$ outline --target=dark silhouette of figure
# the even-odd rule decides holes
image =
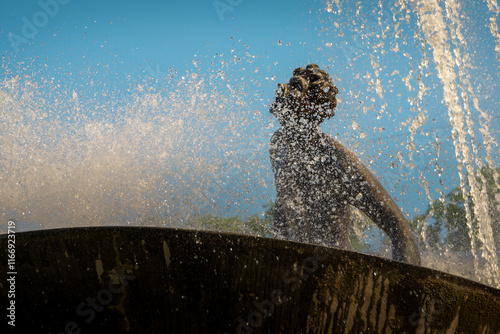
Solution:
[[[313,63],[304,68],[296,68],[288,84],[280,84],[270,111],[279,120],[281,127],[271,138],[270,155],[277,191],[274,218],[275,233],[280,237],[294,240],[344,248],[348,246],[349,205],[353,206],[361,210],[391,238],[393,259],[419,265],[420,257],[417,244],[401,212],[389,194],[365,165],[349,150],[338,141],[320,131],[319,124],[334,115],[338,90],[327,73]]]

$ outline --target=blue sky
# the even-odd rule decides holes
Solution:
[[[38,67],[46,65],[59,73],[69,73],[87,68],[94,70],[105,64],[109,72],[104,74],[107,80],[114,74],[140,73],[146,63],[150,62],[163,68],[174,67],[178,69],[187,69],[191,67],[191,60],[197,55],[201,58],[223,53],[229,53],[231,49],[239,46],[238,40],[243,38],[250,51],[256,54],[281,59],[290,54],[284,47],[278,47],[277,42],[287,36],[286,41],[294,44],[295,50],[315,28],[314,16],[308,13],[312,5],[257,2],[245,2],[233,7],[233,11],[218,12],[211,1],[201,1],[188,4],[170,1],[151,1],[141,4],[131,1],[115,2],[73,1],[65,5],[59,5],[58,13],[25,44],[20,45],[20,53],[13,53],[6,38],[10,32],[22,36],[23,16],[33,22],[33,16],[42,9],[38,3],[25,1],[8,1],[8,11],[2,11],[2,48],[7,54],[8,60],[32,63],[38,57]],[[308,58],[303,55],[299,56],[304,61]]]
[[[286,82],[294,68],[314,62],[327,69],[341,90],[337,115],[322,128],[353,149],[373,170],[409,217],[424,210],[429,202],[457,185],[459,180],[448,110],[443,102],[443,87],[437,75],[431,47],[424,41],[410,4],[406,13],[392,1],[369,2],[331,1],[132,1],[21,1],[5,0],[0,13],[0,49],[2,53],[1,87],[14,101],[4,104],[2,151],[15,153],[3,156],[4,170],[20,168],[4,177],[3,189],[14,186],[18,205],[14,201],[8,207],[13,217],[31,216],[26,222],[60,220],[131,220],[142,209],[141,217],[171,212],[173,206],[225,215],[260,213],[262,205],[275,197],[267,152],[267,142],[278,124],[266,111],[278,82]],[[497,100],[498,62],[495,58],[495,42],[487,26],[492,15],[484,4],[469,2],[462,10],[462,30],[468,45],[460,50],[471,57],[465,69],[483,111],[493,118],[486,123],[488,133],[498,142],[499,125]],[[469,147],[478,147],[477,160],[487,163],[482,121],[471,103],[473,125],[470,130],[478,137],[475,144],[468,135]],[[87,208],[122,203],[135,203],[138,197],[143,205],[136,208],[126,204],[117,207],[115,215],[106,216],[104,208]],[[420,113],[427,120],[417,128],[412,141],[410,132]],[[20,78],[15,87],[24,94],[18,95],[7,89],[16,75]],[[498,146],[490,145],[493,162],[498,162]],[[428,88],[420,100],[417,93],[420,81]],[[39,203],[48,198],[42,215]],[[76,215],[60,213],[66,210],[80,211]],[[181,200],[182,195],[193,199],[187,204]],[[96,184],[83,186],[93,176]],[[422,179],[429,184],[429,199]],[[55,162],[61,177],[54,176]],[[20,117],[24,109],[31,117]],[[190,91],[194,84],[199,85],[199,90]],[[65,198],[78,198],[64,204]],[[118,156],[108,161],[110,153]],[[21,178],[26,186],[18,186]]]

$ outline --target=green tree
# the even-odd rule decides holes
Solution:
[[[443,198],[435,201],[429,206],[424,214],[415,217],[410,225],[411,225],[420,237],[420,246],[424,249],[428,247],[433,250],[438,250],[442,248],[446,248],[453,251],[471,251],[471,235],[467,226],[466,209],[465,204],[467,199],[468,206],[471,210],[471,217],[473,229],[473,236],[478,246],[481,246],[481,241],[478,237],[478,222],[476,213],[476,206],[471,196],[464,196],[462,189],[459,186],[451,191]],[[487,209],[492,221],[493,238],[497,249],[500,249],[500,168],[493,169],[484,167],[476,179],[476,181],[481,189],[484,183],[486,184],[487,203],[480,203]],[[495,176],[497,179],[495,183]]]
[[[243,219],[237,216],[225,217],[206,215],[192,219],[187,225],[187,227],[210,230],[242,233],[260,236],[269,236],[272,232],[272,226],[274,211],[274,204],[272,201],[262,206],[265,210],[263,217],[259,215],[253,215],[246,219]]]

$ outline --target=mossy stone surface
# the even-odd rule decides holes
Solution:
[[[93,227],[50,230],[16,233],[16,330],[3,321],[4,333],[39,332],[53,333],[367,333],[500,333],[500,291],[465,279],[424,268],[352,252],[300,243],[234,234],[163,228],[131,227]],[[5,301],[8,293],[6,259],[0,263],[0,291]],[[7,249],[7,235],[1,235],[0,248]]]

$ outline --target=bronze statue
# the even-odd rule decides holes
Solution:
[[[280,237],[294,240],[344,248],[348,246],[349,205],[354,206],[362,211],[391,238],[393,259],[419,265],[420,257],[417,244],[401,211],[388,193],[366,166],[349,150],[338,141],[320,131],[319,126],[324,120],[334,116],[338,91],[327,72],[323,71],[315,64],[311,64],[304,68],[296,68],[288,84],[280,84],[270,111],[279,120],[281,127],[271,138],[270,155],[277,191],[274,218],[275,233]]]

